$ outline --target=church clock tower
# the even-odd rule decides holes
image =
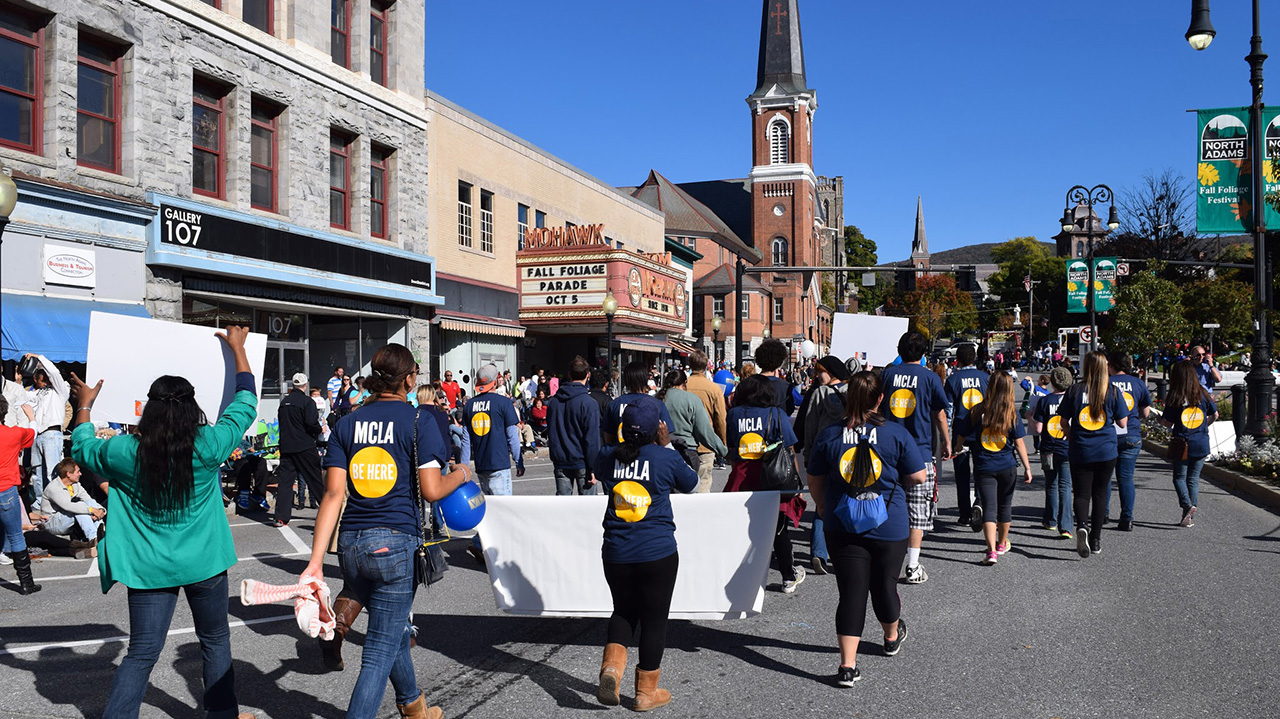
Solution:
[[[753,164],[749,177],[752,195],[752,243],[762,254],[761,264],[775,266],[816,266],[820,264],[820,236],[816,219],[816,178],[812,164],[812,117],[817,108],[816,92],[807,86],[797,0],[764,0],[756,90],[746,99],[751,111]],[[768,274],[762,278],[773,292],[772,335],[783,340],[797,336],[818,339],[810,334],[817,323],[820,289],[813,273],[799,274]]]

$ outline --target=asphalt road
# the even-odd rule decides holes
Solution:
[[[931,577],[926,585],[900,587],[911,633],[899,656],[882,657],[877,625],[870,620],[859,660],[864,679],[853,689],[835,688],[834,576],[810,576],[794,596],[769,591],[762,615],[746,620],[671,623],[662,681],[676,697],[661,715],[687,717],[1104,717],[1276,716],[1280,646],[1268,632],[1280,588],[1280,517],[1204,484],[1196,528],[1176,528],[1179,512],[1165,463],[1144,453],[1139,461],[1137,529],[1132,534],[1106,533],[1103,555],[1080,561],[1071,542],[1051,538],[1039,526],[1043,496],[1041,478],[1016,494],[1012,552],[993,568],[978,565],[980,536],[953,526],[955,500],[949,467],[942,474],[943,523],[926,541],[922,559]],[[452,569],[441,584],[418,596],[416,607],[422,645],[413,652],[420,683],[448,717],[500,718],[594,716],[627,710],[599,707],[593,697],[604,635],[604,620],[518,618],[496,612],[490,585],[459,539],[448,547]],[[128,620],[124,588],[101,595],[94,562],[54,558],[35,565],[45,590],[29,598],[14,593],[12,567],[0,567],[0,717],[99,717],[115,668],[125,651]],[[231,599],[237,692],[243,709],[271,719],[342,716],[356,678],[363,617],[349,637],[346,672],[324,673],[313,640],[302,638],[285,606],[245,607]],[[244,577],[285,584],[303,569],[314,512],[302,511],[287,531],[269,527],[261,514],[231,518],[241,561],[229,572],[234,595]],[[153,673],[143,717],[198,717],[200,659],[189,614],[181,601],[167,647]],[[516,483],[517,494],[552,494],[550,465],[533,459],[528,474]],[[807,535],[796,531],[798,558],[808,560]],[[397,715],[389,691],[381,716]],[[628,672],[623,697],[632,695]]]

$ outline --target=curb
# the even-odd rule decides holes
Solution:
[[[1280,512],[1280,488],[1228,469],[1207,463],[1203,467],[1201,476],[1208,479],[1215,485],[1244,496],[1259,505],[1276,512]],[[1167,458],[1168,446],[1144,438],[1143,446],[1144,450],[1159,457]]]

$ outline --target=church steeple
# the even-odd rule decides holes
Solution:
[[[930,255],[928,247],[923,216],[922,201],[921,196],[918,196],[917,212],[915,226],[915,230],[912,248],[912,258],[922,257],[926,258]]]
[[[757,87],[751,97],[765,96],[776,84],[781,94],[792,95],[809,91],[806,82],[798,5],[798,0],[765,0],[763,4],[762,23],[759,54]]]

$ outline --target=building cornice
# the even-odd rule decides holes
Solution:
[[[816,188],[817,184],[817,179],[813,170],[809,165],[802,163],[792,163],[789,164],[761,165],[753,167],[748,176],[749,184],[753,185],[758,182],[774,182],[802,180],[808,182],[810,186]]]

